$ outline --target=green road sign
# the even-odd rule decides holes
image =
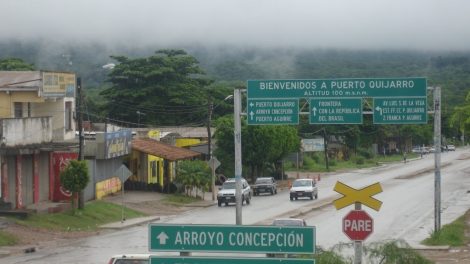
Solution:
[[[317,98],[313,99],[313,98],[309,100],[310,110],[310,124],[362,124],[362,98],[323,98],[319,99]]]
[[[182,257],[150,256],[150,264],[280,264],[315,264],[315,260],[309,259],[299,259],[277,258],[238,258],[226,257],[222,258],[200,257]]]
[[[267,125],[290,124],[299,124],[299,99],[248,99],[247,104],[247,119],[249,125]]]
[[[425,97],[406,98],[374,98],[373,103],[373,124],[427,124],[427,98]]]
[[[258,98],[301,98],[350,97],[354,97],[358,98],[369,97],[397,97],[426,96],[427,83],[425,78],[376,78],[340,79],[281,80],[249,80],[247,83],[247,96],[249,99]]]
[[[305,227],[299,227],[253,226],[231,225],[181,225],[159,224],[149,224],[149,251],[180,251],[232,252],[267,253],[288,253],[311,254],[315,253],[315,227],[311,226]]]

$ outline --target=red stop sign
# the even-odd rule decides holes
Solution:
[[[358,241],[362,241],[366,239],[373,231],[373,220],[365,211],[361,210],[353,210],[348,213],[343,219],[343,231],[351,240]]]

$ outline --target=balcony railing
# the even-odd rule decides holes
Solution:
[[[52,142],[52,117],[29,117],[27,118],[12,118],[0,119],[0,146],[8,147],[25,146]]]

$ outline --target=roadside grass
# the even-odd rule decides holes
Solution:
[[[449,224],[445,225],[438,231],[431,234],[431,236],[423,241],[423,245],[440,245],[459,246],[463,246],[468,242],[468,238],[465,237],[466,222],[465,220],[467,215],[470,214],[470,211],[467,211],[467,213],[457,219],[453,222]]]
[[[31,227],[63,231],[92,231],[97,230],[100,225],[120,221],[122,216],[122,206],[102,201],[93,201],[86,204],[84,210],[76,210],[74,215],[71,210],[63,212],[51,214],[36,214],[31,216],[26,219],[21,219],[11,218],[18,224]],[[145,214],[124,207],[124,215],[126,219],[145,216]]]
[[[9,246],[14,245],[17,243],[17,239],[15,236],[8,233],[0,230],[0,247],[3,246]]]
[[[403,157],[400,153],[395,155],[388,155],[384,156],[378,155],[374,156],[373,158],[367,159],[361,156],[351,156],[349,160],[337,160],[333,159],[329,160],[329,172],[338,171],[349,169],[358,169],[376,167],[381,163],[392,162],[398,162],[403,161]],[[317,153],[312,155],[308,155],[304,156],[303,162],[303,166],[299,167],[298,171],[307,172],[327,172],[324,156]],[[297,171],[297,167],[295,163],[289,162],[285,162],[284,167],[285,171]],[[419,155],[412,153],[407,153],[407,160],[419,157]]]

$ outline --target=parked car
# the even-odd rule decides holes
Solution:
[[[298,179],[293,182],[291,189],[290,187],[290,199],[291,201],[295,199],[296,200],[303,197],[309,197],[312,201],[314,197],[316,200],[318,197],[318,190],[316,186],[316,184],[313,179]]]
[[[453,145],[447,145],[447,150],[450,151],[455,151],[456,149],[457,148]]]
[[[255,197],[261,193],[269,193],[272,195],[277,194],[277,184],[274,178],[272,177],[261,177],[257,178],[253,187],[253,193]]]
[[[235,179],[229,179],[223,183],[219,190],[218,195],[217,193],[218,206],[221,206],[223,202],[226,206],[230,203],[236,203],[235,195],[236,189],[236,183]],[[251,188],[247,181],[246,180],[242,178],[241,180],[242,184],[242,206],[245,201],[247,203],[245,204],[250,204],[251,198]]]
[[[109,264],[148,264],[150,263],[149,259],[150,255],[148,254],[119,254],[121,255],[116,255],[112,256],[108,263]]]

